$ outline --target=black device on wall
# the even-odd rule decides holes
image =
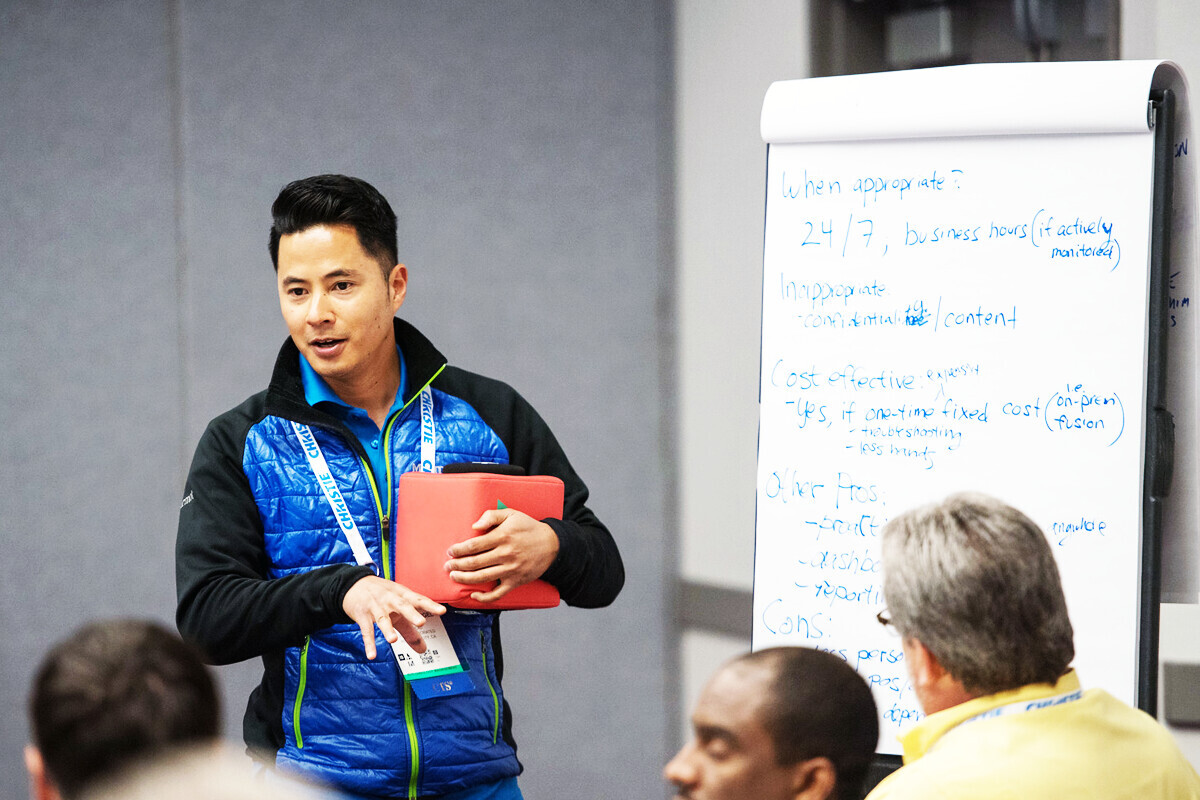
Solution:
[[[972,63],[1067,60],[1112,60],[1120,57],[1119,0],[860,0],[811,0],[810,27],[813,77]]]

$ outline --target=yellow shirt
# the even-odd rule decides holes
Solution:
[[[1087,690],[1077,699],[1069,699],[1081,686],[1073,670],[1054,684],[1037,684],[974,699],[926,717],[901,738],[905,765],[876,786],[866,800],[951,799],[1069,800],[1073,798],[1148,800],[1200,800],[1200,778],[1183,756],[1169,733],[1148,715],[1129,706],[1101,690]],[[1068,701],[1030,710],[1012,704],[1065,696]],[[1010,713],[977,719],[981,713],[1003,708]]]

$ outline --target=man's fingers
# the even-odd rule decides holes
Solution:
[[[451,580],[461,584],[472,584],[487,583],[500,580],[510,571],[502,565],[488,568],[468,571],[460,570],[450,570],[449,575]]]
[[[418,628],[414,627],[406,627],[401,629],[402,633],[404,639],[413,650],[418,653],[424,653],[427,648],[427,646]]]
[[[511,561],[513,556],[513,549],[508,546],[502,545],[476,555],[454,558],[444,563],[444,570],[451,571],[473,572],[481,570]]]
[[[390,616],[386,614],[382,614],[376,618],[375,623],[386,640],[390,643],[394,643],[401,637],[393,624]]]
[[[425,617],[419,613],[410,609],[408,613],[396,612],[390,614],[380,613],[369,627],[360,622],[360,628],[363,632],[365,649],[368,659],[374,659],[376,653],[374,629],[377,627],[387,641],[393,645],[403,638],[418,654],[425,651],[425,643],[419,629],[425,622]]]
[[[374,631],[374,627],[373,623],[363,620],[357,620],[363,638],[365,654],[368,660],[374,660],[376,653]]]
[[[485,603],[492,602],[506,595],[514,587],[502,581],[496,588],[488,592],[476,592],[471,595],[472,599],[476,601]]]
[[[476,530],[487,530],[495,527],[499,525],[510,516],[517,512],[513,509],[504,508],[506,509],[490,509],[484,512],[479,519],[471,526]]]
[[[424,653],[426,646],[417,624],[406,618],[401,618],[398,625],[393,627],[389,621],[388,627],[395,638],[388,639],[395,644],[401,637],[416,653]],[[422,616],[420,625],[425,622]]]
[[[424,624],[425,615],[432,615],[441,616],[447,611],[445,606],[421,594],[406,588],[397,584],[401,591],[401,601],[396,607],[404,610],[405,617],[415,625],[419,626]]]
[[[402,585],[373,576],[367,576],[354,583],[343,599],[343,608],[351,619],[358,624],[364,643],[364,651],[368,659],[374,659],[377,654],[375,628],[379,629],[389,643],[396,644],[402,637],[417,652],[424,652],[425,644],[418,629],[425,624],[425,615],[442,615],[447,610],[444,606]]]
[[[429,614],[440,616],[446,612],[446,607],[437,602],[423,596],[418,596],[420,599],[413,605],[420,611],[426,612]],[[422,614],[422,625],[424,620],[424,614]]]
[[[478,535],[452,545],[447,549],[447,556],[451,558],[458,558],[474,556],[487,552],[501,543],[502,537],[494,532]]]
[[[405,605],[401,609],[392,612],[393,620],[393,624],[398,616],[402,622],[417,628],[425,624],[425,616],[416,608],[411,605]]]

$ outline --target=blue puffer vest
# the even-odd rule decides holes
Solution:
[[[281,770],[296,772],[356,793],[390,797],[438,795],[516,775],[520,769],[514,750],[503,738],[503,699],[496,673],[492,643],[494,613],[449,610],[443,619],[452,642],[475,687],[473,692],[421,701],[404,681],[388,644],[376,628],[377,659],[366,661],[361,634],[356,624],[337,625],[318,632],[285,653],[284,742],[275,761]],[[246,441],[243,468],[259,507],[273,579],[333,564],[356,563],[288,421],[269,415],[252,428]],[[405,533],[394,529],[395,484],[400,474],[419,468],[421,428],[418,402],[412,402],[388,421],[385,429],[391,473],[374,485],[365,461],[338,431],[317,427],[312,430],[381,575],[391,578],[396,537]],[[461,461],[509,462],[506,447],[469,404],[435,389],[433,394],[438,466]]]

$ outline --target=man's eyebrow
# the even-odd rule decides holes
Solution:
[[[324,281],[355,277],[356,273],[352,270],[345,268],[337,268],[320,276],[320,280]],[[281,281],[282,285],[287,286],[298,284],[306,284],[308,281],[299,277],[293,276],[285,276]]]

